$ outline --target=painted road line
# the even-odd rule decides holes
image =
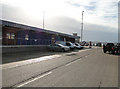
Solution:
[[[2,65],[3,69],[8,69],[16,67],[18,67],[30,64],[34,63],[38,63],[39,62],[51,59],[61,57],[61,55],[49,55],[51,56],[46,56],[32,59],[22,61],[18,62],[9,63],[5,64]]]
[[[64,66],[68,66],[78,61],[82,60],[82,58],[81,58],[77,60],[69,63]]]
[[[79,52],[85,52],[83,51],[93,50],[91,49],[85,49],[83,50],[79,50]]]
[[[53,72],[49,72],[47,73],[42,75],[31,80],[24,83],[17,86],[17,88],[22,87],[30,83],[42,78],[52,73]]]
[[[49,55],[51,56],[46,56],[32,59],[25,60],[23,61],[10,63],[4,64],[2,65],[3,69],[9,69],[22,66],[30,64],[36,63],[47,60],[60,57],[64,55]],[[92,49],[84,49],[86,50],[81,50],[77,52],[65,53],[66,56],[66,54],[69,55],[75,53],[77,53],[90,50]]]
[[[80,50],[77,52],[66,53],[65,56],[67,54],[68,55],[75,54],[86,51],[90,50],[92,49],[83,49],[85,50]]]
[[[76,60],[65,65],[66,66],[68,66],[78,61],[82,60],[82,58],[81,58],[77,60]],[[91,55],[89,54],[83,57],[84,58],[85,57],[86,58]]]
[[[89,57],[87,56],[89,55],[85,56],[85,58]]]

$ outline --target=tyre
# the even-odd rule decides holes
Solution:
[[[106,53],[106,50],[103,50],[104,53]]]
[[[54,50],[51,51],[54,52]]]
[[[62,49],[62,52],[65,52],[65,49]]]
[[[116,51],[112,51],[112,54],[116,53],[114,52]]]
[[[118,50],[115,52],[118,53]]]

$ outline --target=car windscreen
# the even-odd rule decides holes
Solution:
[[[65,47],[61,44],[56,44],[60,47]]]
[[[67,46],[71,46],[71,44],[70,43],[66,43]]]
[[[74,45],[79,46],[77,43]]]
[[[108,43],[107,46],[114,46],[114,44],[112,43]]]

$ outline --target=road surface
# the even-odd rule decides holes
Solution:
[[[46,57],[34,59],[32,59],[25,61],[11,63],[5,64],[3,66],[3,87],[17,87],[15,88],[22,87],[97,87],[100,89],[100,87],[118,87],[118,55],[107,54],[103,53],[101,48],[91,48],[93,49],[89,49],[81,50],[77,52],[64,53],[62,54],[54,55]]]

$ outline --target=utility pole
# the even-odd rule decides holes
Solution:
[[[45,11],[43,11],[43,31],[44,29],[44,21],[45,15]]]
[[[83,17],[84,11],[82,11],[82,18],[81,29],[81,41],[82,43],[83,33]]]

